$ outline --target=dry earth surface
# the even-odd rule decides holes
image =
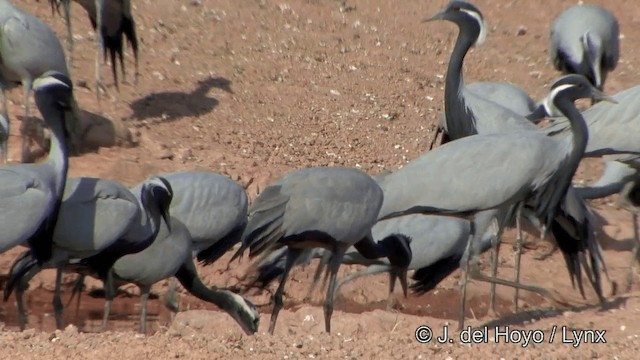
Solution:
[[[287,171],[309,166],[334,165],[357,167],[372,174],[397,168],[425,151],[434,135],[435,124],[443,106],[443,80],[457,30],[451,23],[420,21],[443,7],[446,1],[300,0],[133,0],[133,5],[141,46],[140,78],[137,84],[125,83],[115,92],[108,65],[101,66],[110,93],[99,103],[92,88],[94,69],[93,33],[83,9],[74,4],[72,14],[76,50],[72,73],[92,143],[105,145],[71,159],[70,175],[110,178],[131,185],[157,172],[204,169],[226,174],[244,185],[252,199],[261,188]],[[312,302],[303,302],[314,268],[294,270],[274,337],[266,334],[270,310],[268,293],[251,297],[263,313],[259,334],[246,337],[231,319],[215,307],[181,293],[182,310],[173,321],[159,299],[150,301],[150,335],[137,335],[138,298],[132,286],[116,299],[109,332],[97,332],[104,299],[94,294],[84,295],[78,312],[71,305],[65,314],[69,327],[64,331],[55,331],[51,302],[54,275],[48,270],[35,277],[28,292],[29,330],[18,333],[14,300],[0,304],[0,357],[92,359],[171,358],[233,358],[260,357],[264,359],[361,358],[567,358],[637,358],[640,304],[638,285],[629,293],[620,292],[633,240],[630,214],[615,207],[615,197],[590,203],[598,216],[598,238],[603,247],[611,282],[607,282],[608,304],[558,308],[535,294],[523,293],[523,311],[513,314],[512,289],[499,288],[499,316],[487,316],[488,284],[473,283],[467,315],[469,325],[543,331],[544,344],[498,343],[463,344],[456,333],[459,271],[426,296],[401,299],[394,310],[386,310],[387,280],[383,275],[362,280],[346,286],[336,301],[332,334],[323,333],[322,293],[317,292]],[[508,81],[520,85],[538,99],[557,75],[547,58],[547,41],[552,18],[575,1],[511,0],[505,1],[477,0],[489,26],[488,42],[468,55],[465,68],[467,81]],[[633,0],[598,1],[616,13],[621,25],[622,56],[617,69],[609,78],[605,90],[612,94],[639,83],[640,33],[640,3]],[[557,253],[542,263],[532,257],[550,245],[536,240],[536,231],[526,233],[530,243],[523,261],[523,281],[555,289],[559,293],[579,299],[579,293],[571,287],[562,256]],[[222,286],[234,285],[247,267],[247,260],[225,272],[228,256],[217,264],[198,269],[207,284]],[[606,330],[606,344],[583,344],[577,347],[562,343],[562,329]],[[19,6],[45,20],[64,39],[64,19],[52,15],[47,1],[13,0]],[[438,336],[446,324],[455,342],[419,344],[413,334],[419,325],[430,325]],[[503,240],[499,273],[510,278],[513,271],[512,231]],[[576,182],[590,182],[600,176],[600,160],[591,160],[581,167]],[[16,130],[22,111],[21,91],[11,92],[10,112]],[[5,274],[20,248],[0,255],[0,273]],[[18,158],[20,137],[12,134],[10,158]],[[128,79],[132,79],[133,61],[127,54]],[[99,289],[101,284],[94,280],[88,290]],[[553,342],[548,342],[554,327],[558,332]],[[67,275],[64,280],[69,285],[75,276]],[[165,283],[154,288],[162,295]],[[596,303],[593,293],[588,294],[589,302]],[[341,274],[356,270],[345,266]]]

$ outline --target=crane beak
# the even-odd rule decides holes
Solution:
[[[614,104],[618,104],[618,101],[613,98],[612,97],[605,94],[601,91],[593,87],[592,92],[592,99],[598,101],[606,101]]]
[[[428,18],[423,19],[422,21],[423,23],[437,20],[441,20],[444,19],[445,15],[445,11],[441,11]]]

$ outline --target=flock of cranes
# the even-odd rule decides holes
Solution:
[[[561,305],[570,301],[542,287],[520,284],[521,221],[531,221],[544,235],[550,231],[564,257],[571,280],[585,298],[584,277],[603,303],[602,278],[607,270],[594,235],[592,215],[585,200],[620,192],[632,207],[637,205],[638,154],[640,149],[632,135],[638,119],[640,88],[631,88],[609,98],[602,91],[608,73],[615,69],[619,56],[619,27],[610,11],[595,5],[577,5],[563,11],[552,25],[549,54],[556,69],[566,74],[552,83],[548,96],[538,103],[515,85],[495,82],[465,83],[463,77],[464,57],[471,47],[483,41],[487,31],[481,11],[469,2],[454,1],[426,21],[445,20],[460,28],[447,69],[441,144],[396,171],[372,176],[354,168],[316,167],[292,171],[264,189],[250,206],[244,188],[226,177],[212,172],[183,172],[154,175],[131,189],[111,180],[67,176],[70,151],[78,145],[77,108],[67,62],[71,55],[73,41],[69,14],[70,0],[50,0],[53,11],[64,7],[69,47],[67,58],[55,34],[43,22],[15,7],[7,0],[0,0],[0,86],[3,92],[2,154],[7,157],[8,116],[4,91],[19,83],[23,88],[25,100],[24,141],[28,139],[29,96],[33,89],[38,109],[53,134],[47,159],[39,163],[10,165],[0,168],[0,253],[21,244],[28,248],[13,262],[4,291],[5,302],[14,291],[22,330],[28,325],[23,297],[30,279],[43,269],[56,268],[56,284],[53,302],[57,327],[64,327],[61,293],[62,273],[71,271],[80,275],[74,293],[80,290],[85,275],[104,281],[106,299],[102,326],[106,327],[115,291],[121,284],[134,283],[141,288],[140,331],[146,332],[146,304],[152,284],[174,276],[189,293],[215,304],[228,313],[248,335],[257,332],[260,316],[252,302],[229,289],[209,288],[199,278],[194,259],[207,266],[238,245],[233,262],[248,249],[250,258],[257,257],[253,280],[244,287],[265,287],[279,278],[268,331],[273,334],[291,268],[320,257],[313,287],[324,273],[328,282],[324,306],[325,330],[330,333],[334,299],[341,285],[358,277],[376,273],[390,273],[390,293],[398,280],[406,296],[409,287],[418,293],[428,292],[459,267],[463,269],[459,325],[463,327],[467,277],[492,283],[491,307],[495,306],[495,284],[537,292]],[[97,35],[96,86],[102,87],[99,69],[100,52],[109,52],[115,84],[119,60],[124,78],[123,35],[131,44],[137,64],[138,44],[129,0],[77,0],[87,11]],[[515,225],[517,232],[517,253],[514,280],[497,278],[498,244],[505,228]],[[574,187],[572,179],[582,158],[607,156],[604,176],[590,187]],[[360,264],[368,267],[338,282],[337,275],[341,264]],[[478,256],[492,249],[492,275],[479,272]],[[581,113],[575,106],[576,99],[592,99],[592,107]],[[553,116],[550,127],[539,128],[537,121]],[[636,245],[631,262],[635,263],[640,247]],[[414,282],[409,286],[407,275],[411,269]],[[513,302],[518,309],[518,291]]]

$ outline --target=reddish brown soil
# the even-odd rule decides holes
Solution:
[[[140,77],[137,86],[127,82],[116,92],[107,64],[101,67],[110,93],[99,104],[92,88],[95,56],[89,22],[79,6],[73,6],[75,45],[73,72],[77,99],[90,121],[102,124],[93,130],[93,141],[127,145],[101,149],[72,158],[70,174],[111,178],[130,185],[161,171],[204,169],[225,173],[246,186],[251,197],[276,177],[292,169],[320,165],[356,166],[372,174],[394,168],[426,151],[443,105],[443,78],[456,32],[455,26],[445,22],[424,23],[420,21],[440,9],[446,1],[297,0],[283,1],[257,0],[205,0],[199,1],[133,0],[141,47]],[[586,304],[573,309],[559,308],[535,294],[523,293],[522,310],[513,315],[512,289],[499,288],[499,316],[487,316],[488,284],[473,283],[467,312],[468,324],[544,330],[545,344],[524,346],[510,343],[464,344],[460,342],[419,344],[413,336],[418,325],[430,325],[438,336],[446,323],[455,337],[458,302],[458,271],[429,295],[401,300],[394,310],[386,311],[387,279],[383,276],[364,279],[345,287],[337,301],[330,335],[324,333],[320,291],[310,302],[303,302],[314,268],[296,270],[288,284],[285,309],[280,315],[275,336],[265,334],[269,318],[268,293],[252,297],[263,313],[259,334],[247,337],[224,312],[181,293],[182,310],[173,321],[159,299],[150,300],[150,335],[137,335],[138,298],[124,294],[116,299],[108,332],[97,333],[104,299],[84,294],[78,313],[71,304],[66,311],[67,331],[55,331],[51,304],[53,276],[48,270],[34,278],[28,295],[29,330],[18,333],[13,299],[0,305],[0,350],[16,358],[234,358],[257,356],[266,359],[339,358],[477,358],[636,358],[640,325],[635,323],[640,309],[638,285],[629,293],[620,292],[633,240],[629,213],[616,208],[612,198],[591,203],[598,217],[598,232],[612,282],[606,281],[609,302],[604,308]],[[556,75],[547,58],[547,38],[552,17],[574,1],[476,1],[490,27],[486,44],[468,54],[465,76],[467,80],[513,81],[540,99]],[[621,63],[605,85],[610,94],[640,83],[637,41],[640,36],[640,4],[631,0],[600,1],[618,16],[623,34]],[[535,253],[549,247],[530,232],[526,237],[534,243],[524,256],[522,280],[579,300],[579,294],[571,285],[560,253],[543,262],[532,259]],[[236,284],[247,265],[225,272],[228,256],[213,266],[199,268],[206,283],[221,286]],[[563,345],[561,327],[606,330],[606,344]],[[64,20],[51,14],[45,1],[14,0],[20,7],[46,20],[64,40]],[[513,270],[512,232],[506,233],[502,246],[500,274],[511,278]],[[581,167],[576,181],[589,182],[599,177],[600,160],[591,160]],[[16,130],[22,111],[21,91],[11,93],[10,113]],[[20,248],[0,255],[0,274],[4,274]],[[11,158],[17,160],[20,138],[15,132],[11,139]],[[128,77],[132,79],[133,61],[127,54]],[[555,342],[548,341],[553,328],[559,329]],[[91,281],[88,289],[100,288],[100,282]],[[163,295],[164,282],[154,289]],[[67,275],[64,280],[70,285],[75,276]],[[589,303],[597,303],[589,292]],[[356,270],[345,267],[340,273]]]

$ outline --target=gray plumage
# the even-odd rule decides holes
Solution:
[[[153,243],[145,249],[137,253],[126,255],[117,260],[113,266],[114,282],[116,288],[126,283],[135,283],[141,290],[141,308],[140,331],[146,334],[146,304],[152,285],[169,277],[176,276],[184,287],[192,294],[201,299],[215,304],[234,318],[245,332],[250,335],[258,330],[260,316],[255,307],[251,302],[236,294],[225,290],[210,289],[205,286],[199,278],[191,256],[192,248],[192,240],[188,228],[174,217],[171,217],[171,231],[163,224]]]
[[[126,187],[116,182],[102,179],[82,177],[68,180],[53,237],[53,254],[51,260],[39,265],[34,259],[32,253],[28,251],[19,256],[12,266],[4,296],[6,300],[15,286],[22,329],[27,322],[22,301],[22,294],[27,287],[28,281],[43,268],[56,268],[58,273],[56,280],[56,292],[54,298],[57,328],[62,328],[62,304],[60,298],[60,275],[63,269],[78,271],[97,275],[102,280],[108,282],[111,268],[116,260],[124,255],[141,251],[152,243],[160,227],[161,218],[167,219],[172,194],[170,185],[164,179],[153,177],[147,180],[140,199],[136,198]]]
[[[23,137],[22,156],[23,161],[28,160],[28,136],[31,131],[29,97],[32,88],[33,80],[48,71],[55,71],[69,77],[69,73],[66,64],[63,50],[54,32],[44,22],[12,5],[8,0],[0,0],[0,89],[2,90],[3,114],[8,121],[6,96],[5,91],[12,88],[18,84],[22,84],[25,115],[21,129],[21,133]],[[76,124],[68,124],[70,130]]]
[[[445,82],[445,135],[441,143],[475,134],[488,134],[509,131],[516,131],[535,130],[536,126],[528,121],[521,113],[514,111],[513,107],[504,107],[502,102],[496,102],[506,93],[511,93],[515,98],[523,99],[520,95],[521,90],[516,93],[512,92],[514,85],[507,91],[502,83],[495,83],[494,88],[502,88],[501,94],[489,97],[481,94],[482,88],[487,88],[486,84],[475,85],[475,90],[466,86],[463,77],[463,64],[466,54],[474,44],[483,42],[486,32],[486,28],[481,12],[473,5],[463,1],[452,1],[442,10],[426,21],[447,20],[456,24],[460,30],[449,61]],[[523,102],[528,103],[530,99],[525,98]]]
[[[471,225],[469,221],[464,219],[446,216],[414,214],[378,221],[372,230],[374,238],[383,238],[392,234],[404,234],[412,239],[410,245],[412,253],[412,259],[408,270],[416,270],[412,276],[415,281],[410,287],[415,291],[421,294],[430,291],[455,270],[463,266],[462,261],[471,233]],[[367,265],[366,269],[350,275],[343,279],[339,287],[362,276],[393,271],[385,259],[371,260],[364,258],[356,251],[347,251],[342,264],[356,264]],[[479,238],[480,253],[487,251],[496,240],[498,230],[495,226]]]
[[[556,69],[565,73],[573,73],[580,74],[588,78],[592,84],[602,90],[608,73],[616,68],[619,58],[619,28],[618,21],[612,13],[601,6],[590,4],[577,4],[563,11],[553,22],[550,35],[549,55]]]
[[[209,265],[216,261],[239,242],[247,222],[248,199],[244,188],[237,183],[225,176],[213,172],[203,171],[187,171],[161,174],[163,178],[171,184],[173,195],[170,210],[172,216],[186,226],[189,231],[192,242],[192,255],[205,265]],[[165,299],[171,309],[177,309],[178,303],[174,301],[177,283],[171,281]],[[131,189],[132,193],[139,198],[144,181]],[[82,276],[77,281],[73,291],[77,292],[82,289],[84,281]]]
[[[372,240],[371,229],[375,222],[383,199],[382,191],[375,181],[364,173],[355,169],[324,167],[318,167],[291,172],[278,181],[264,189],[251,206],[249,222],[243,236],[242,245],[231,260],[241,255],[246,249],[250,247],[250,258],[259,255],[268,256],[274,251],[287,246],[287,261],[279,286],[274,295],[274,304],[269,331],[273,334],[277,317],[282,305],[282,295],[289,272],[303,251],[308,248],[323,247],[332,253],[329,263],[330,280],[325,301],[325,330],[330,333],[330,321],[333,310],[337,274],[344,252],[353,244],[364,256],[373,258],[388,256],[393,265],[404,269],[404,283],[406,283],[406,268],[411,258],[407,238],[393,236],[376,243]]]
[[[580,265],[585,266],[589,279],[602,299],[599,276],[599,249],[589,236],[576,242],[556,218],[566,203],[565,197],[587,143],[588,135],[583,119],[573,103],[577,98],[589,96],[604,98],[599,91],[592,87],[584,77],[574,75],[561,78],[553,85],[551,98],[556,106],[570,117],[573,136],[560,140],[553,139],[540,132],[529,131],[469,136],[444,145],[431,151],[412,161],[399,170],[384,177],[379,183],[386,195],[378,219],[383,219],[418,212],[448,214],[473,215],[476,220],[476,236],[484,234],[489,215],[485,214],[484,223],[477,221],[478,215],[492,209],[515,209],[523,204],[532,210],[546,228],[551,228],[564,254],[572,281],[577,281],[582,293]],[[591,267],[587,262],[587,253],[591,258]]]
[[[192,248],[193,256],[206,265],[214,262],[231,248],[239,242],[247,222],[248,199],[244,188],[237,183],[225,176],[212,172],[201,171],[203,172],[190,171],[170,173],[160,175],[171,184],[174,194],[171,204],[171,214],[188,228],[193,242]],[[135,193],[139,192],[140,184],[131,189]]]
[[[479,82],[474,82],[466,85],[466,90],[486,99],[494,102],[522,116],[526,116],[535,110],[538,104],[521,88],[513,84],[504,82],[494,82],[483,81]],[[473,104],[469,105],[473,108]]]
[[[591,157],[613,154],[640,154],[640,145],[635,136],[640,130],[640,86],[635,86],[610,96],[618,103],[600,102],[581,113],[584,118],[590,134],[584,156]],[[543,130],[548,134],[559,138],[568,136],[570,132],[570,126],[568,121],[565,117],[553,118],[553,123]]]
[[[428,292],[455,270],[462,266],[461,262],[471,234],[471,223],[465,219],[447,216],[416,214],[412,214],[378,221],[372,229],[373,239],[381,239],[394,234],[402,234],[412,239],[410,245],[412,256],[408,269],[416,271],[412,277],[416,282],[410,287],[419,293]],[[393,278],[394,269],[386,258],[374,259],[368,259],[362,255],[352,246],[344,255],[343,264],[368,266],[367,268],[346,277],[339,283],[338,288],[347,283],[363,276],[381,273],[389,273]],[[258,268],[259,274],[256,279],[256,283],[263,287],[272,281],[284,271],[286,252],[274,252],[272,256],[263,259]],[[480,238],[480,244],[481,252],[488,250],[497,235],[497,229],[494,227]],[[311,251],[301,258],[300,264],[308,264],[313,257],[322,258],[326,250],[319,249],[312,249],[317,251]],[[389,292],[393,292],[393,280]]]
[[[65,107],[69,105],[72,85],[69,79],[61,73],[47,72],[34,81],[36,103],[52,133],[51,144],[46,161],[36,164],[25,164],[0,167],[0,225],[3,229],[0,239],[0,253],[21,244],[28,244],[37,262],[44,263],[52,257],[52,238],[65,185],[68,167],[68,153],[64,129],[65,123]]]

